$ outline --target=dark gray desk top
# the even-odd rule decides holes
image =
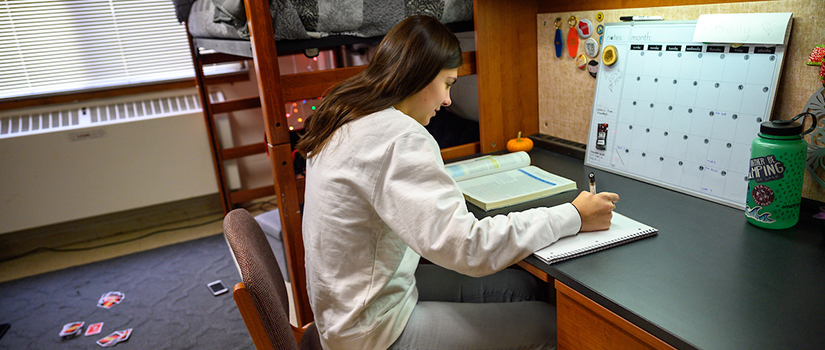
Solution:
[[[615,211],[659,229],[659,235],[585,256],[548,265],[531,256],[526,261],[632,323],[679,349],[825,349],[825,301],[819,300],[825,298],[825,248],[821,223],[804,212],[797,227],[784,230],[767,230],[747,224],[743,211],[603,171],[584,166],[581,160],[535,148],[531,153],[533,164],[560,175],[577,181],[580,190],[588,189],[587,174],[592,170],[596,175],[598,190],[616,192],[621,196]],[[485,213],[470,204],[471,211],[479,217],[572,201],[579,192],[575,191]]]

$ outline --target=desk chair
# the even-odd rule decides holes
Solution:
[[[289,304],[286,286],[277,261],[261,227],[250,213],[244,209],[235,209],[226,215],[223,223],[224,233],[243,282],[236,284],[233,290],[233,297],[247,327],[256,349],[292,349],[296,350],[321,349],[319,335],[313,322],[300,329],[289,324]]]

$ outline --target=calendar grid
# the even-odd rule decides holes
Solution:
[[[586,164],[739,208],[744,208],[747,186],[747,175],[750,144],[759,131],[760,124],[770,116],[784,52],[782,45],[773,46],[699,43],[691,42],[696,21],[665,21],[651,24],[608,23],[605,29],[604,47],[614,46],[618,53],[618,61],[610,67],[601,62],[597,82],[587,148]]]

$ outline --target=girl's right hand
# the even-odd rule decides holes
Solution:
[[[618,194],[610,192],[601,192],[594,195],[587,191],[582,191],[572,203],[576,208],[581,216],[582,226],[580,232],[605,230],[610,227],[612,216],[612,212],[615,208],[615,202],[619,201]]]

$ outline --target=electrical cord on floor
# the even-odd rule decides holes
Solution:
[[[20,258],[40,251],[63,252],[71,252],[84,251],[107,247],[139,240],[156,234],[185,229],[195,228],[222,220],[223,220],[223,216],[206,222],[179,227],[170,228],[153,231],[139,236],[127,239],[91,246],[79,248],[63,248],[43,247],[39,247],[26,252],[11,257],[0,259],[0,262],[4,262]]]
[[[107,247],[135,241],[154,235],[167,232],[195,228],[223,220],[223,217],[218,218],[201,223],[178,227],[163,229],[150,232],[136,237],[97,245],[79,248],[63,248],[39,247],[17,255],[0,259],[0,263],[17,259],[40,251],[63,252],[71,252],[84,251]],[[260,210],[269,211],[265,208],[277,208],[273,200],[261,202],[252,205],[244,209],[251,210]]]

